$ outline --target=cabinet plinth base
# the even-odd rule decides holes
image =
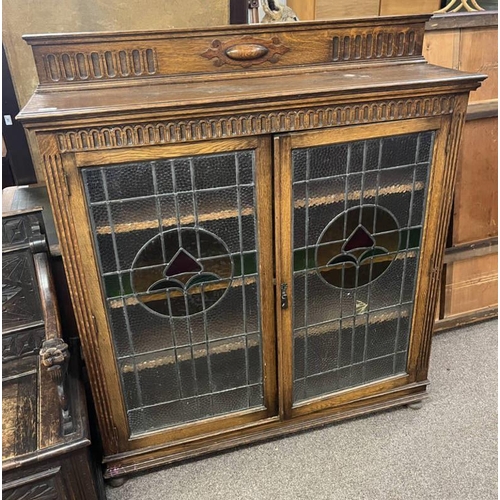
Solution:
[[[241,446],[324,426],[336,422],[400,406],[409,406],[415,404],[421,404],[423,399],[428,397],[426,388],[430,381],[426,381],[410,384],[388,392],[360,401],[355,401],[344,406],[331,408],[308,415],[284,421],[280,421],[278,417],[266,420],[260,425],[230,431],[224,436],[206,436],[188,443],[166,445],[150,448],[146,451],[133,451],[103,458],[106,465],[104,477],[109,478],[112,470],[113,479],[120,480],[123,476],[155,468]]]

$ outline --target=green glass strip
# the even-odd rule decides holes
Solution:
[[[238,277],[242,276],[244,270],[244,275],[251,275],[257,273],[257,253],[255,252],[253,253],[243,254],[239,254],[233,255],[234,271],[233,276]]]
[[[400,234],[400,245],[399,249],[400,251],[418,248],[421,243],[421,228],[413,228],[411,229],[402,230]],[[409,232],[409,238],[407,237]]]
[[[121,297],[122,295],[120,287],[119,274],[110,275],[104,276],[104,284],[107,298]],[[123,290],[123,295],[130,295],[133,293],[131,283],[130,276],[129,272],[121,274]]]

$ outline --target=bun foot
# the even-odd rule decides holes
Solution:
[[[115,478],[111,478],[107,480],[107,484],[112,487],[115,488],[121,487],[127,480],[127,478],[125,477],[119,477]]]
[[[421,401],[416,401],[418,402],[411,403],[406,406],[414,410],[420,410],[423,406],[423,402]]]

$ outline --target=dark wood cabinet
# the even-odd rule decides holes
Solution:
[[[426,16],[156,32],[30,36],[41,86],[19,117],[36,134],[44,160],[49,191],[103,438],[108,477],[112,477],[398,405],[420,401],[425,397],[432,327],[456,168],[457,151],[469,93],[484,77],[428,65],[421,54]]]
[[[49,263],[41,209],[34,209],[3,213],[2,230],[2,413],[2,498],[6,500],[50,499],[96,500],[104,497],[102,475],[99,465],[95,466],[89,451],[90,444],[86,405],[83,389],[77,375],[79,370],[76,353],[70,362],[68,346],[63,340],[54,288]]]

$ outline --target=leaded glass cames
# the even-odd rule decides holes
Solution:
[[[293,297],[293,318],[294,366],[293,395],[295,403],[405,372],[416,279],[434,132],[420,132],[406,135],[297,149],[292,150],[293,176]]]
[[[254,149],[236,152],[82,168],[82,172],[100,274],[131,433],[139,434],[245,410],[264,407],[262,309],[260,301],[259,248],[255,174],[256,158]],[[420,132],[398,136],[292,149],[293,235],[293,302],[293,405],[405,372],[407,359],[434,132]]]
[[[263,403],[262,340],[260,315],[255,192],[255,151],[249,150],[236,153],[219,154],[100,167],[83,168],[83,175],[102,283],[106,296],[107,311],[132,435],[237,411],[261,407]]]

